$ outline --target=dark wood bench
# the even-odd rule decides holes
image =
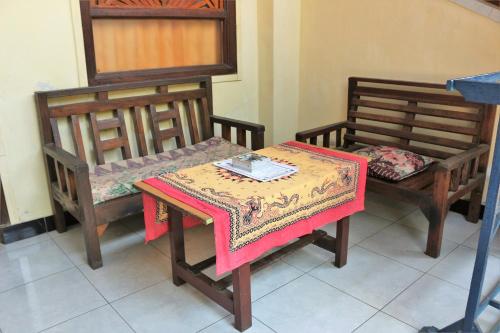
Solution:
[[[247,132],[251,132],[249,144],[253,150],[263,148],[264,126],[217,116],[212,114],[212,92],[211,77],[199,77],[106,85],[35,93],[50,191],[57,230],[63,233],[66,229],[64,214],[65,209],[81,223],[89,266],[95,269],[102,266],[102,261],[98,233],[104,230],[108,223],[142,212],[142,201],[139,193],[127,192],[109,200],[101,200],[97,205],[90,178],[96,172],[93,165],[103,168],[110,157],[126,160],[134,169],[139,164],[132,161],[134,151],[145,165],[158,158],[157,154],[161,154],[159,161],[181,159],[189,166],[191,155],[220,141],[233,152],[237,146],[226,141],[231,141],[232,128],[236,128],[236,143],[241,146],[247,146]],[[215,124],[219,124],[222,138],[226,140],[214,138]],[[184,148],[170,155],[164,148],[170,143],[171,148]],[[113,162],[109,170],[124,167]],[[133,127],[134,131],[128,131],[126,127]],[[190,148],[188,144],[197,146]],[[192,164],[200,163],[194,160]]]
[[[320,137],[323,147],[330,147],[333,140],[335,148],[349,151],[353,151],[367,145],[381,145],[394,146],[436,159],[438,162],[433,164],[425,171],[395,183],[371,177],[367,181],[367,190],[381,193],[388,198],[410,202],[419,206],[429,222],[428,239],[425,253],[432,257],[439,257],[442,240],[444,224],[450,205],[470,193],[467,221],[478,222],[496,110],[496,106],[466,102],[462,97],[447,92],[444,84],[437,84],[351,77],[348,82],[348,97],[347,120],[337,123],[297,133],[296,140],[316,145]]]

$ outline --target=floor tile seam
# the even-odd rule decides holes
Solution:
[[[356,296],[354,296],[345,291],[338,288],[329,283],[322,280],[314,276],[307,273],[306,273],[308,276],[318,281],[327,285],[328,286],[333,288],[341,293],[346,295],[368,306],[373,309],[377,312],[381,310],[361,299]]]
[[[405,290],[407,289],[413,284],[423,277],[426,273],[416,270],[418,274],[419,274],[415,280],[411,282],[400,292],[395,296],[386,302],[381,308],[377,308],[376,306],[369,304],[365,301],[345,290],[340,289],[340,288],[333,285],[329,282],[317,277],[310,274],[309,275],[315,278],[320,281],[321,281],[338,290],[352,297],[357,299],[362,302],[380,311],[385,307],[391,302]]]
[[[431,266],[429,268],[426,272],[427,273],[429,272],[440,263],[444,261],[447,258],[460,247],[460,244],[459,244],[455,242],[456,245],[451,250],[449,253],[443,256],[440,255],[439,258],[433,258],[435,259],[439,259],[438,261]]]
[[[397,223],[402,226],[404,226],[424,233],[427,231],[423,231],[415,226],[414,225],[401,223],[401,221],[404,219],[402,218],[395,223]],[[458,242],[455,240],[445,237],[444,232],[443,233],[443,239],[456,243],[460,245],[463,245],[464,241],[465,242],[479,230],[476,230],[475,232],[470,235],[466,237],[466,239],[462,242]],[[469,223],[471,222],[466,222]]]
[[[66,272],[76,268],[77,267],[73,266],[64,269],[44,276],[15,286],[4,290],[2,291],[0,291],[0,295],[21,287],[25,286],[29,284],[34,283],[53,276],[58,274]]]
[[[289,281],[282,285],[263,295],[252,301],[250,302],[253,304],[265,297],[286,286],[296,280],[302,277],[308,273],[303,273]],[[261,320],[259,319],[259,321],[263,321]]]
[[[380,310],[378,310],[378,311],[367,319],[362,323],[352,330],[351,332],[354,333],[359,329],[366,323],[374,317],[379,313],[382,311]]]
[[[152,288],[164,282],[169,280],[170,278],[169,279],[168,277],[163,280],[157,282],[151,285],[141,288],[130,293],[126,295],[120,297],[114,300],[109,302],[110,305],[114,304],[122,300],[123,299],[141,292],[149,288]]]
[[[228,314],[228,315],[196,331],[196,333],[200,333],[204,330],[211,327],[228,318],[235,316],[232,314]],[[266,327],[273,332],[277,333],[277,332],[266,324],[261,320],[256,317],[252,313],[252,322],[254,319]],[[253,327],[253,322],[252,325]]]
[[[101,292],[90,280],[80,268],[79,266],[76,267],[78,270],[88,282],[96,291],[103,299],[107,304],[111,304],[110,303],[107,299]]]
[[[418,330],[421,328],[418,328],[405,321],[390,314],[385,311],[384,310],[397,298],[405,292],[412,286],[422,279],[422,278],[426,276],[427,274],[424,273],[418,278],[405,288],[399,293],[392,298],[392,299],[388,301],[380,311],[381,311],[386,314]]]
[[[441,262],[453,252],[461,245],[457,243],[452,241],[448,241],[456,244],[450,251],[449,253],[443,256],[439,256],[438,258],[432,258],[437,260],[436,262],[431,265],[428,269],[424,270],[411,266],[399,260],[389,257],[388,256],[378,252],[370,249],[360,243],[356,245],[364,249],[376,254],[380,255],[397,262],[403,265],[411,268],[421,272],[426,273],[428,272],[438,264]],[[425,254],[425,250],[421,250],[423,251],[421,252]],[[428,257],[431,258],[433,257]]]
[[[466,291],[469,292],[470,289],[468,288],[466,288],[454,282],[450,281],[447,280],[434,274],[430,272],[425,273],[430,276],[440,280],[444,282],[446,282]]]
[[[397,222],[415,212],[415,211],[420,208],[417,208],[413,209],[409,212],[408,213],[404,213],[401,217],[396,218],[395,220],[389,219],[386,217],[378,215],[374,213],[371,213],[365,210],[362,212],[364,212],[371,215],[376,217],[379,218],[383,219],[387,221],[393,222]]]
[[[369,213],[366,209],[362,211],[360,212],[362,212],[376,218],[381,219],[385,221],[391,222],[389,223],[392,224],[396,222],[405,217],[414,212],[414,210],[410,213],[394,221],[394,220],[386,218],[386,217],[379,216],[370,212]]]
[[[127,321],[125,317],[123,317],[121,313],[110,303],[111,304],[109,304],[112,309],[125,323],[131,330],[132,332],[136,333],[136,331],[128,321]]]
[[[363,249],[372,253],[378,255],[395,262],[404,266],[425,274],[427,272],[409,265],[403,262],[393,258],[386,255],[373,250],[368,248],[364,246],[361,243],[356,245]]]
[[[46,332],[46,331],[70,321],[85,315],[91,312],[105,307],[109,305],[110,304],[104,304],[95,308],[90,309],[78,315],[73,316],[67,319],[61,321],[55,324],[38,331],[38,333]]]
[[[324,264],[324,263],[330,261],[327,259],[325,260],[321,262],[321,263],[306,271],[305,271],[297,266],[291,263],[289,263],[283,260],[284,258],[277,259],[284,263],[289,265],[303,273],[302,275],[309,272],[314,269]]]
[[[215,325],[220,322],[226,320],[224,319],[228,318],[233,315],[231,314],[229,314],[225,316],[224,317],[219,319],[214,322],[211,323],[206,326],[202,327],[202,328],[195,331],[197,333],[199,333],[204,330]]]
[[[37,245],[39,245],[42,243],[51,241],[54,243],[56,242],[51,238],[50,237],[47,239],[38,241],[34,243],[20,246],[11,250],[7,249],[7,245],[3,245],[6,246],[6,247],[2,249],[0,247],[0,254],[2,254],[3,252],[7,252],[15,251],[23,249],[27,249],[25,248],[30,247]],[[12,244],[14,243],[9,243]]]
[[[78,271],[84,278],[84,279],[88,281],[88,282],[94,289],[102,298],[106,303],[107,304],[109,304],[108,300],[104,297],[104,296],[98,289],[88,278],[80,268],[80,267],[75,264],[75,267]],[[62,248],[58,243],[54,241],[54,242],[59,249],[63,252],[66,257],[72,262],[71,258],[69,256]]]
[[[418,328],[396,317],[391,314],[384,312],[382,308],[381,312],[386,315],[406,325],[407,325],[412,328],[416,329],[417,331],[421,329],[422,328]]]
[[[466,240],[462,243],[460,245],[469,248],[467,249],[471,249],[474,250],[477,254],[477,247],[475,248],[464,243],[469,239]],[[500,253],[499,255],[492,253],[491,248],[490,246],[490,251],[489,255],[493,256],[500,259]],[[491,247],[491,242],[490,245]]]
[[[9,288],[4,290],[0,290],[0,294],[4,293],[5,292],[25,285],[29,283],[35,282],[55,274],[61,273],[76,267],[76,265],[67,257],[65,253],[56,243],[49,239],[49,240],[42,241],[38,243],[19,248],[20,251],[20,249],[24,249],[28,247],[38,245],[44,242],[52,241],[53,243],[58,249],[65,257],[70,265],[70,267],[65,268],[37,278],[32,280],[21,283]],[[15,249],[14,251],[18,250],[19,249]]]

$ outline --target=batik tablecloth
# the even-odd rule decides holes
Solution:
[[[258,153],[269,157],[276,161],[299,167],[299,171],[293,175],[270,182],[259,182],[219,168],[210,163],[148,179],[143,181],[169,196],[187,204],[213,217],[216,251],[216,273],[221,274],[253,260],[272,248],[286,243],[293,239],[309,233],[325,224],[336,221],[364,209],[364,197],[367,168],[367,162],[364,157],[296,142],[288,142],[259,150]],[[146,241],[156,238],[168,231],[166,205],[145,193],[143,196],[146,228]],[[196,224],[195,219],[184,219],[184,227]]]

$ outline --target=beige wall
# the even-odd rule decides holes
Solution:
[[[302,19],[300,83],[299,129],[303,129],[333,121],[344,120],[346,113],[346,105],[347,77],[352,76],[366,76],[436,82],[444,82],[449,78],[500,70],[500,24],[446,0],[379,0],[375,1],[363,0],[350,1],[340,0],[312,0],[309,6],[303,6]]]
[[[214,113],[251,121],[259,121],[267,126],[266,144],[292,139],[296,131],[345,118],[347,76],[355,75],[442,82],[448,78],[500,69],[500,25],[446,0],[237,0],[238,44],[238,74],[214,78]],[[0,176],[5,187],[7,202],[13,224],[51,215],[40,148],[37,119],[33,101],[33,92],[37,90],[74,87],[86,85],[85,64],[78,6],[78,0],[22,1],[0,1],[0,46],[0,157]]]
[[[52,215],[48,197],[45,174],[41,152],[37,117],[33,99],[33,92],[37,90],[68,88],[87,85],[86,78],[83,45],[78,0],[53,0],[47,1],[30,0],[26,1],[0,1],[0,43],[2,47],[0,54],[0,174],[4,188],[12,224]],[[238,32],[238,74],[214,78],[214,113],[252,121],[258,121],[258,52],[256,31],[257,27],[257,3],[252,0],[238,0],[237,12]]]
[[[468,10],[448,0],[354,0],[309,0],[303,2],[302,9],[300,61],[300,89],[298,129],[301,130],[337,121],[345,120],[347,103],[347,77],[352,76],[362,76],[445,83],[446,79],[500,70],[500,25],[492,20]]]

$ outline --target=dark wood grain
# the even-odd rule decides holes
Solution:
[[[163,141],[174,137],[179,148],[185,146],[181,111],[185,111],[192,143],[208,139],[213,136],[213,126],[217,123],[223,122],[234,128],[240,138],[235,140],[241,144],[248,144],[240,139],[244,132],[250,132],[254,149],[261,149],[264,145],[264,126],[248,122],[216,117],[212,120],[212,90],[210,77],[189,77],[139,82],[130,82],[79,88],[38,92],[34,94],[40,120],[43,145],[43,154],[49,180],[48,184],[58,232],[64,232],[66,228],[64,217],[65,209],[82,224],[89,264],[95,269],[102,265],[97,228],[142,211],[142,201],[140,195],[136,194],[120,197],[94,206],[89,181],[89,164],[94,162],[84,151],[84,143],[87,138],[82,138],[82,128],[87,127],[91,129],[90,138],[97,165],[106,163],[104,153],[111,149],[120,149],[122,159],[126,160],[132,158],[132,146],[135,142],[139,156],[163,152]],[[69,121],[75,148],[75,154],[66,151],[61,140],[58,126],[65,122]],[[125,120],[126,111],[132,120],[135,135],[129,135]],[[185,90],[169,89],[171,85],[196,86]],[[172,122],[173,128],[160,128],[161,121]],[[147,138],[152,138],[154,152],[148,152]],[[102,139],[102,131],[114,132],[109,139]],[[156,105],[167,106],[168,111],[157,111]],[[198,103],[199,124],[195,114],[194,103]],[[150,122],[150,126],[145,127],[143,121],[144,116]],[[90,97],[84,102],[80,101],[82,95]],[[187,109],[178,107],[187,101]]]
[[[348,81],[348,92],[347,121],[303,131],[296,134],[296,140],[316,145],[319,137],[323,137],[323,146],[329,147],[330,134],[335,132],[336,138],[335,146],[347,151],[353,151],[367,145],[381,145],[392,146],[437,159],[435,163],[426,171],[395,183],[369,177],[367,181],[367,189],[377,192],[388,198],[405,201],[419,205],[429,222],[429,232],[426,253],[433,257],[439,256],[445,218],[450,205],[465,195],[470,194],[468,221],[477,222],[479,217],[484,186],[484,176],[488,163],[496,106],[466,102],[462,96],[454,95],[447,92],[443,84],[351,77]],[[454,139],[451,133],[463,135],[463,139]],[[342,128],[346,128],[346,132],[342,135]],[[421,128],[427,131],[422,133]]]

